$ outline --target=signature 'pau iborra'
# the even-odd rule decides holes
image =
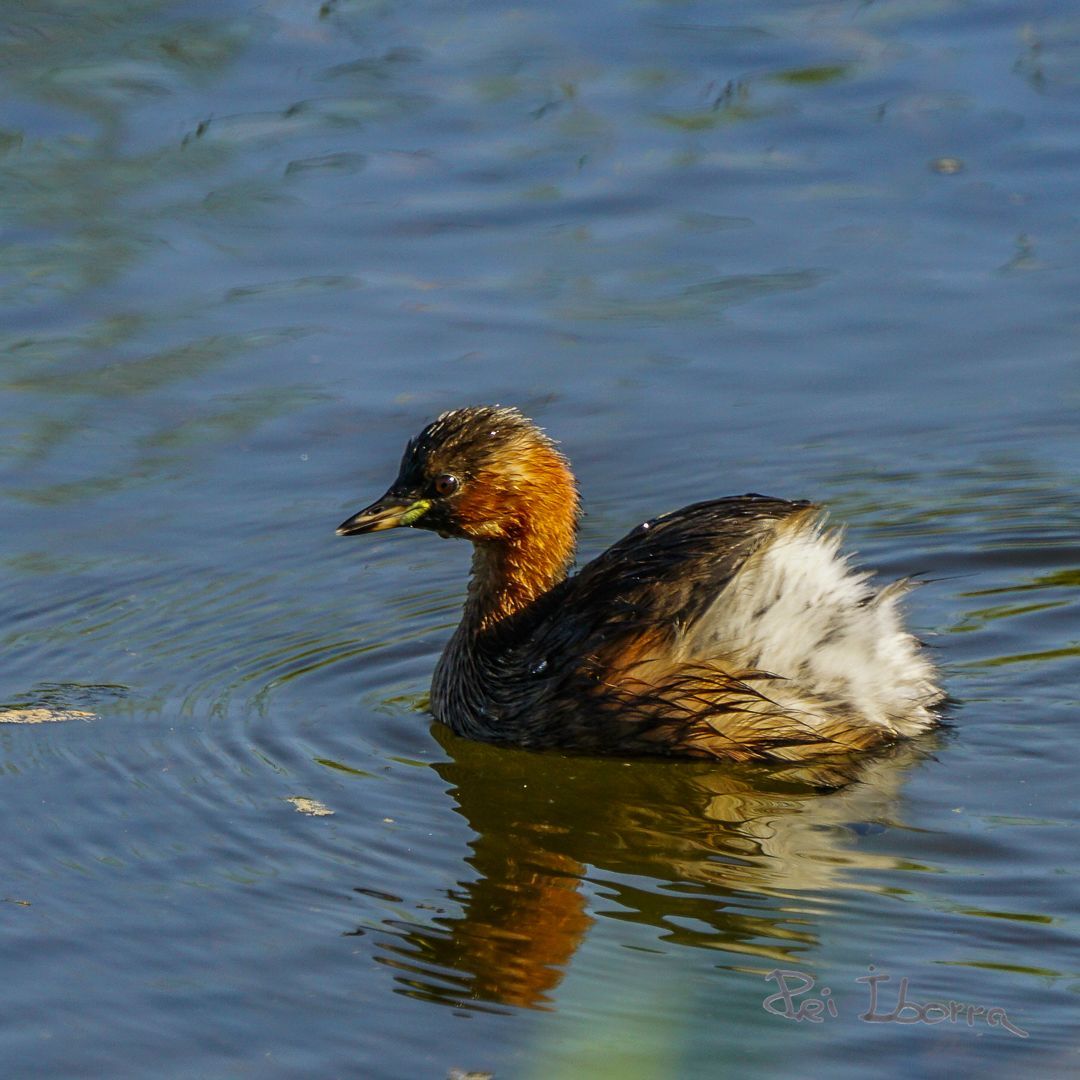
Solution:
[[[823,528],[817,506],[751,494],[700,502],[645,522],[571,577],[580,503],[570,466],[551,439],[514,408],[483,406],[444,412],[408,443],[396,478],[386,494],[339,526],[339,535],[356,535],[405,526],[473,542],[472,574],[461,620],[434,672],[431,705],[435,718],[466,737],[529,747],[793,762],[882,746],[933,727],[941,692],[919,642],[904,629],[898,607],[906,582],[876,588],[839,553],[840,536]]]

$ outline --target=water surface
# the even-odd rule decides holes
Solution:
[[[1066,1076],[1077,1070],[1076,693],[1080,684],[1077,318],[1080,21],[1067,3],[592,3],[575,5],[175,2],[2,5],[0,183],[6,237],[0,251],[0,495],[3,517],[0,702],[10,710],[0,729],[0,791],[5,821],[2,1073],[13,1076],[433,1076],[458,1068],[509,1077],[786,1075],[859,1076]],[[558,437],[577,468],[587,509],[581,551],[591,556],[647,516],[710,496],[753,490],[827,503],[868,566],[927,579],[908,604],[954,698],[942,733],[863,764],[840,784],[699,764],[568,759],[465,744],[431,725],[423,705],[432,666],[460,608],[468,548],[405,532],[339,541],[333,527],[391,481],[404,440],[441,409],[482,400],[518,404]],[[904,976],[912,999],[999,1008],[1026,1039],[979,1018],[911,1024],[864,1022],[872,964],[888,1011]],[[829,988],[838,1013],[812,1025],[765,1010],[774,968],[802,972]]]

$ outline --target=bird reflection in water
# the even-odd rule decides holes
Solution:
[[[816,924],[835,889],[872,888],[853,871],[896,867],[896,858],[859,850],[854,838],[859,827],[895,825],[899,793],[909,767],[933,753],[939,734],[897,745],[882,754],[789,769],[707,763],[575,757],[512,750],[461,739],[437,723],[432,730],[450,759],[434,765],[475,835],[466,862],[471,869],[447,895],[449,913],[438,912],[427,924],[384,919],[378,960],[397,969],[398,992],[461,1009],[489,1011],[505,1007],[552,1008],[555,988],[597,916],[656,926],[662,941],[732,953],[732,967],[791,965],[817,946]],[[591,911],[583,881],[603,888],[603,909]]]

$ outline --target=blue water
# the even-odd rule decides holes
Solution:
[[[454,1068],[510,1077],[1065,1076],[1078,1072],[1076,823],[1078,630],[1080,23],[1069,3],[908,2],[480,4],[56,1],[0,4],[1,581],[0,791],[4,828],[0,1074],[13,1077],[446,1077]],[[644,517],[707,497],[753,490],[826,503],[867,566],[927,580],[909,601],[912,625],[932,646],[953,701],[941,734],[868,762],[852,784],[829,794],[757,771],[708,765],[568,759],[467,744],[432,726],[423,708],[431,669],[461,607],[468,546],[404,532],[340,541],[333,528],[391,481],[404,441],[441,409],[488,400],[518,405],[548,428],[575,463],[586,505],[581,555],[592,556]],[[908,1000],[1003,1010],[917,1023],[867,1021],[871,965],[888,1015],[906,976]],[[822,1023],[776,1015],[776,968],[814,978]]]

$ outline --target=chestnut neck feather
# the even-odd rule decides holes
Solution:
[[[578,515],[578,498],[572,474],[559,455],[552,453],[532,462],[527,483],[521,486],[489,536],[475,535],[472,573],[462,626],[479,631],[487,630],[526,609],[566,577],[574,556]]]

